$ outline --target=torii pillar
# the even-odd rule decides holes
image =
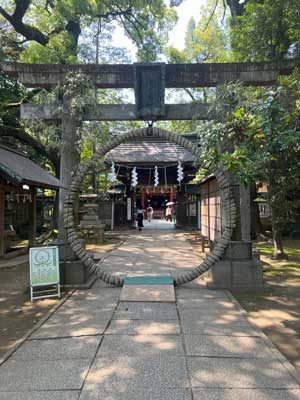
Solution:
[[[82,263],[73,252],[67,241],[67,234],[65,229],[63,216],[64,212],[64,202],[70,185],[72,180],[72,175],[80,161],[80,154],[77,148],[76,141],[76,132],[78,125],[74,118],[69,112],[64,112],[62,119],[61,151],[60,156],[60,179],[59,202],[58,240],[60,258],[62,266],[62,279],[65,284],[78,286],[79,285],[83,285],[88,279],[87,273]],[[65,110],[69,109],[68,104],[71,99],[69,95],[65,92],[63,99]]]

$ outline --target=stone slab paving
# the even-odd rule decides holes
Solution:
[[[178,318],[177,310],[175,304],[161,303],[151,303],[143,302],[145,303],[137,302],[120,302],[114,314],[113,319],[117,319],[146,320],[177,320]]]
[[[206,319],[204,320],[193,320],[182,318],[181,321],[182,330],[184,334],[212,335],[223,336],[237,336],[256,337],[260,334],[254,329],[251,326],[247,321],[243,320],[239,320],[234,322],[229,320],[228,322],[221,321],[217,319],[211,320]]]
[[[282,363],[276,360],[264,359],[243,359],[216,357],[192,357],[187,359],[189,371],[191,375],[191,383],[193,388],[198,387],[217,388],[215,387],[226,388],[270,388],[274,389],[293,388],[299,388],[298,384],[283,365]]]
[[[204,322],[202,321],[206,320],[211,321],[218,320],[222,324],[233,323],[241,321],[241,314],[239,310],[233,308],[229,308],[225,310],[224,309],[208,308],[200,308],[196,309],[196,308],[183,309],[179,308],[179,313],[180,317],[184,320],[190,321],[191,320]]]
[[[114,387],[113,391],[109,389],[105,388],[101,388],[96,392],[92,390],[90,391],[86,390],[81,394],[80,400],[192,400],[191,391],[187,389],[161,388],[130,388],[125,391],[123,387]]]
[[[164,220],[156,219],[152,219],[151,222],[148,222],[145,218],[144,223],[144,230],[168,230],[175,230],[175,224],[172,222]]]
[[[116,335],[106,335],[96,357],[103,357],[112,355],[116,356],[120,355],[141,356],[145,356],[145,348],[147,348],[147,356],[151,356],[163,354],[166,355],[184,355],[184,350],[182,341],[180,335],[124,335],[120,336]]]
[[[177,306],[179,310],[182,309],[203,309],[210,310],[223,309],[221,310],[228,309],[235,309],[235,305],[232,302],[222,298],[212,299],[209,300],[209,301],[205,298],[195,298],[191,299],[187,298],[177,298]]]
[[[173,285],[126,285],[126,283],[123,287],[120,298],[120,301],[129,302],[127,301],[134,302],[175,302],[175,293]]]
[[[75,311],[73,315],[62,315],[56,316],[55,314],[36,332],[32,336],[33,338],[38,339],[54,338],[67,337],[75,337],[91,335],[101,335],[104,331],[107,326],[110,319],[107,313],[107,319],[103,319],[103,317],[98,318],[96,313],[90,315],[86,313],[78,315]],[[109,315],[113,315],[110,312]]]
[[[87,318],[101,320],[99,319],[105,320],[110,319],[113,313],[117,303],[113,307],[101,304],[94,304],[88,301],[79,305],[79,302],[75,301],[74,304],[74,309],[70,306],[66,305],[61,307],[52,318],[51,321],[58,321],[63,320],[70,323],[78,321],[83,321],[87,319]]]
[[[105,290],[99,290],[99,288],[97,284],[102,282],[97,280],[95,284],[94,284],[92,289],[86,290],[78,290],[74,293],[70,299],[73,300],[90,300],[97,301],[101,302],[105,300],[111,300],[109,301],[115,300],[119,301],[118,300],[121,292],[121,288],[114,288],[110,285],[109,284],[108,288],[106,284]],[[102,285],[100,285],[99,284],[100,288],[102,288]]]
[[[90,359],[58,360],[53,361],[47,360],[22,361],[16,360],[13,357],[1,366],[0,375],[0,391],[8,392],[11,391],[21,391],[56,390],[64,390],[81,389],[82,386],[88,372],[91,361]]]
[[[299,400],[300,396],[300,389],[275,390],[277,389],[194,389],[193,392],[193,399],[196,400]]]
[[[14,360],[30,361],[33,360],[58,360],[87,358],[92,359],[94,356],[100,344],[102,336],[88,337],[83,337],[61,338],[59,340],[55,339],[43,340],[28,340],[18,349],[14,355]]]
[[[19,392],[0,392],[0,400],[78,400],[80,395],[80,391],[74,390],[70,391],[49,391],[23,392],[25,391]]]
[[[146,350],[144,356],[133,356],[129,355],[125,356],[110,357],[97,357],[94,362],[85,381],[84,390],[92,391],[96,391],[104,387],[110,389],[118,386],[123,387],[125,394],[127,389],[132,389],[137,387],[152,388],[189,388],[190,386],[185,357],[176,355],[170,356],[165,355],[155,356],[148,355]]]
[[[245,358],[249,359],[254,358],[264,358],[270,360],[274,359],[274,354],[266,348],[265,342],[262,338],[237,336],[238,337],[209,335],[184,335],[184,341],[186,349],[186,354],[189,356],[216,357],[241,358]]]
[[[192,283],[175,289],[176,303],[154,302],[127,302],[120,299],[121,289],[111,287],[98,281],[88,291],[78,290],[0,366],[0,400],[172,400],[300,400],[299,373],[274,349],[266,337],[248,322],[244,313],[226,291],[210,291],[198,279]],[[182,261],[184,270],[189,263],[196,263],[189,244],[184,241],[184,235],[172,232],[132,234],[124,245],[128,253],[124,258],[143,274],[154,269],[158,275],[167,268],[171,271],[179,268]]]
[[[66,301],[60,308],[60,312],[67,312],[70,310],[74,312],[87,312],[92,311],[90,312],[107,311],[114,310],[118,303],[118,299],[117,298],[111,299],[107,298],[96,300],[98,301],[88,300],[83,300],[81,301],[73,300],[73,296],[72,299]]]
[[[113,320],[108,327],[105,332],[106,334],[113,335],[175,335],[179,335],[181,332],[181,328],[178,321],[173,320],[168,320],[160,321],[156,319],[154,320]]]
[[[197,266],[201,262],[201,258],[193,252],[192,246],[185,240],[184,235],[173,230],[153,231],[149,230],[141,233],[136,232],[128,234],[128,238],[119,248],[115,249],[106,255],[104,260],[100,266],[107,272],[115,276],[119,276],[124,277],[128,275],[167,275],[165,274],[177,275],[185,270],[189,270]],[[162,221],[157,223],[166,226],[171,226],[169,222]],[[153,226],[152,221],[149,225]]]
[[[224,291],[219,290],[215,290],[203,289],[199,290],[199,288],[182,288],[178,287],[180,288],[176,288],[176,298],[179,299],[218,299],[222,298],[223,299],[228,300],[228,297]],[[209,302],[206,303],[209,304]]]

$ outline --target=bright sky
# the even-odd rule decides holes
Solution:
[[[178,21],[176,25],[169,35],[169,44],[181,50],[184,48],[184,42],[187,25],[191,17],[193,17],[197,23],[199,18],[199,14],[200,8],[205,2],[205,0],[186,0],[178,7],[176,7],[178,16]]]
[[[201,5],[205,3],[205,0],[185,0],[180,6],[176,7],[178,16],[178,21],[175,27],[170,33],[169,38],[169,44],[181,50],[184,48],[184,41],[187,24],[192,16],[197,21],[199,18],[199,12]],[[135,57],[136,53],[135,47],[130,40],[125,36],[121,27],[117,27],[114,36],[114,45],[118,46],[122,45],[128,49],[132,55],[134,61],[136,61]]]

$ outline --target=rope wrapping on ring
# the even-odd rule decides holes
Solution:
[[[69,190],[64,203],[64,225],[67,232],[67,239],[73,251],[82,262],[89,272],[94,274],[105,283],[120,287],[123,286],[124,279],[107,273],[101,268],[102,261],[95,263],[93,259],[85,249],[83,243],[79,238],[74,219],[74,205],[78,198],[82,181],[90,169],[97,166],[99,159],[104,156],[111,150],[120,144],[132,139],[147,137],[148,133],[147,128],[137,130],[133,130],[112,139],[94,154],[92,158],[79,166],[73,177]],[[177,285],[187,283],[195,279],[210,269],[214,263],[220,259],[229,243],[234,229],[236,225],[236,216],[237,212],[234,198],[226,175],[223,170],[218,169],[212,172],[216,178],[220,189],[223,193],[223,198],[225,202],[225,227],[221,239],[218,240],[213,250],[197,267],[174,278],[174,284]],[[199,154],[199,149],[183,136],[156,128],[152,128],[152,136],[161,138],[181,146],[192,153],[196,158]]]

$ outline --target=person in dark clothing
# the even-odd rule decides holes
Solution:
[[[142,231],[143,226],[144,228],[143,221],[143,212],[144,214],[143,210],[139,209],[137,211],[137,220],[139,231]]]
[[[139,203],[138,205],[137,203],[137,213],[136,218],[139,231],[142,231],[143,226],[144,227],[143,223],[144,215],[144,211]]]

